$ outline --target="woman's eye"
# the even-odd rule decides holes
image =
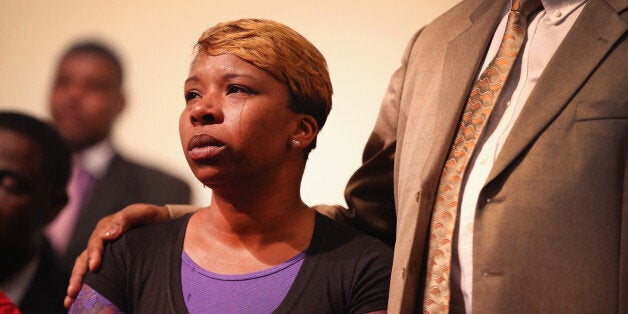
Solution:
[[[245,87],[237,85],[230,85],[227,89],[227,94],[237,93],[241,93],[253,95],[255,94],[253,91]]]
[[[187,102],[188,102],[200,96],[197,92],[193,91],[188,91],[190,92],[186,92],[184,96],[186,101]]]

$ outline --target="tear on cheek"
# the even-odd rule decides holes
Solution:
[[[248,95],[245,95],[243,98],[241,103],[239,107],[239,112],[237,124],[236,134],[240,137],[243,135],[243,126],[247,123],[244,117],[244,110],[245,108]]]

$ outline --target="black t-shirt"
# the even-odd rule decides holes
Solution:
[[[392,251],[380,241],[368,236],[317,213],[313,236],[302,266],[284,300],[274,313],[364,313],[386,309],[392,261]],[[88,273],[84,282],[125,312],[146,313],[187,313],[181,286],[181,258],[185,233],[190,214],[178,219],[141,228],[128,233],[119,240],[107,246],[101,270],[95,274]]]

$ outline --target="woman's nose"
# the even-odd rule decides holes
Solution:
[[[219,106],[215,102],[209,101],[211,100],[204,99],[194,104],[190,116],[190,120],[193,125],[204,125],[221,123],[223,120],[223,116]]]

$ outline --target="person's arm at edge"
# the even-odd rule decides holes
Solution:
[[[100,220],[89,238],[87,247],[76,259],[69,282],[67,291],[67,295],[64,301],[64,305],[68,309],[77,297],[81,289],[85,275],[88,269],[93,272],[97,271],[101,265],[103,252],[105,243],[115,240],[132,228],[139,226],[146,225],[182,216],[187,213],[196,211],[199,207],[190,205],[166,205],[162,206],[147,204],[133,204],[121,210]]]

